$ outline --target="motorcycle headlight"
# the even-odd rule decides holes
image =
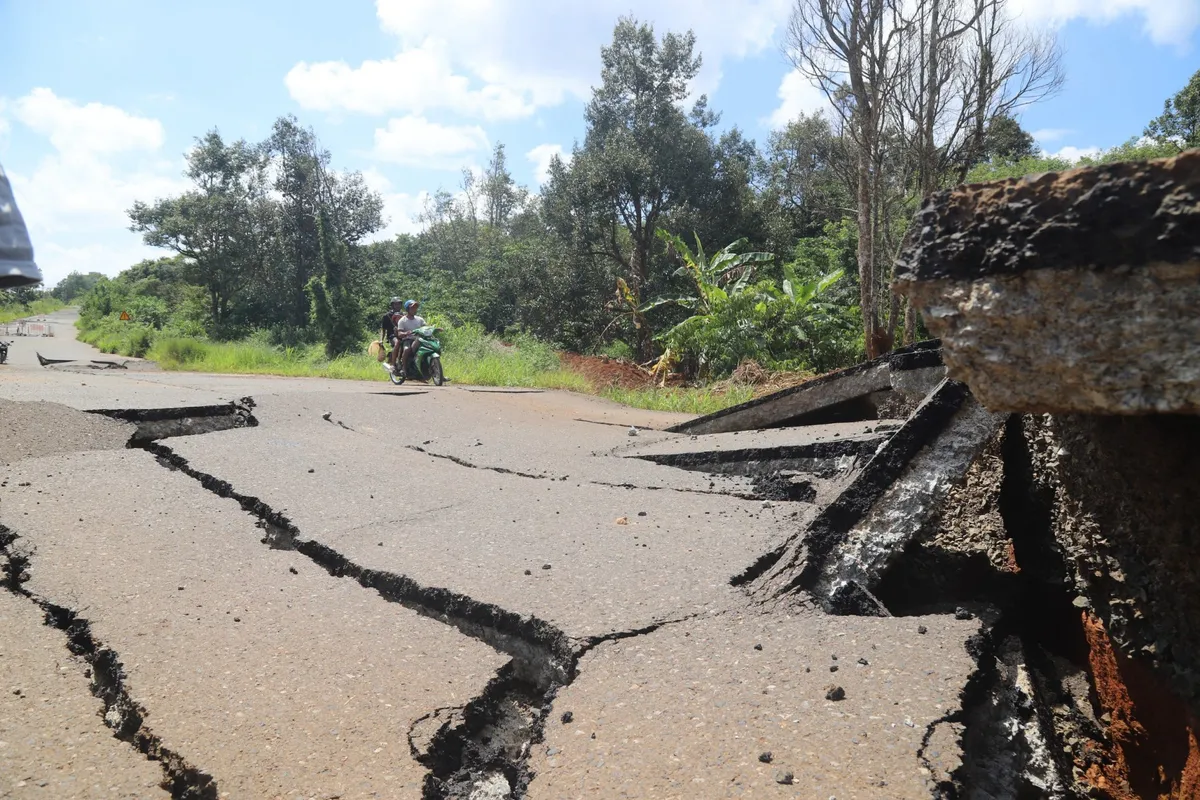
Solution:
[[[17,206],[8,177],[0,165],[0,289],[15,288],[43,283],[43,276],[33,260],[33,248],[24,220]]]

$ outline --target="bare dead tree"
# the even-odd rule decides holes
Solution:
[[[917,180],[916,190],[921,200],[948,183],[962,183],[971,166],[983,155],[988,126],[998,116],[1011,116],[1020,107],[1042,100],[1060,90],[1063,80],[1061,54],[1053,34],[1038,33],[1019,27],[1008,12],[1007,0],[909,0],[905,17],[906,36],[901,41],[901,59],[905,66],[892,108],[897,128],[902,131]],[[908,344],[914,338],[916,321],[912,308],[905,308],[904,340]]]
[[[957,163],[956,181],[962,183],[971,167],[983,153],[987,130],[992,120],[1002,116],[1014,116],[1019,109],[1053,96],[1061,90],[1065,79],[1062,62],[1062,51],[1054,34],[1048,31],[1034,31],[1018,25],[1012,17],[1004,0],[993,2],[978,0],[983,6],[979,18],[967,34],[971,38],[965,49],[966,61],[963,69],[961,94],[972,102],[964,104],[971,122],[960,155],[947,164]]]
[[[902,0],[798,0],[788,27],[787,50],[795,68],[823,91],[843,123],[855,151],[860,300],[868,358],[890,350],[895,321],[881,273],[877,245],[882,225],[880,195],[886,179],[881,170],[884,159],[883,142],[889,107],[893,103],[901,65],[899,39],[903,33]]]
[[[796,0],[787,35],[788,54],[797,70],[825,93],[855,156],[854,190],[857,199],[858,253],[863,329],[869,358],[891,349],[900,317],[899,301],[891,292],[891,267],[904,224],[922,198],[951,182],[960,182],[983,154],[990,122],[1056,93],[1063,83],[1061,54],[1053,34],[1032,32],[1019,26],[1008,11],[1008,0]],[[903,311],[905,341],[913,340],[916,315],[907,307]]]

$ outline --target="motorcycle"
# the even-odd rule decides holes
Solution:
[[[0,341],[0,364],[6,363],[7,359],[8,352],[8,348],[11,342]]]
[[[416,350],[407,368],[399,365],[388,373],[393,385],[401,385],[408,379],[431,382],[436,386],[442,386],[445,382],[441,361],[441,344],[436,335],[443,329],[430,326],[426,326],[411,331],[417,340]],[[403,358],[399,355],[398,360]]]

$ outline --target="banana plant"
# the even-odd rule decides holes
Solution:
[[[750,289],[756,265],[772,262],[774,254],[759,252],[738,252],[747,242],[743,238],[728,245],[709,258],[697,236],[694,251],[679,237],[659,229],[656,235],[665,243],[669,255],[679,258],[682,263],[673,276],[689,279],[694,293],[672,297],[660,297],[641,306],[637,312],[644,314],[666,305],[675,305],[690,311],[692,315],[654,338],[668,344],[667,352],[675,359],[681,351],[691,351],[696,357],[702,370],[707,364],[709,347],[700,343],[705,340],[721,340],[718,330],[727,327],[729,312],[751,300]],[[741,334],[754,332],[746,330],[747,319],[740,319],[738,327]]]
[[[638,311],[643,314],[665,305],[677,305],[693,312],[694,317],[679,324],[686,326],[699,324],[691,321],[697,316],[703,317],[712,314],[718,305],[743,294],[752,279],[755,265],[772,262],[774,254],[761,252],[738,253],[737,250],[746,244],[746,239],[739,239],[719,251],[709,260],[697,235],[694,253],[680,237],[659,229],[656,236],[667,245],[668,253],[681,259],[682,265],[673,273],[673,277],[687,277],[694,287],[694,294],[656,299],[645,304]],[[656,338],[667,338],[678,325]]]

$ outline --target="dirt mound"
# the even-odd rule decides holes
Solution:
[[[818,376],[812,373],[802,371],[794,372],[779,372],[768,370],[752,359],[747,359],[742,361],[729,378],[713,385],[714,391],[724,391],[736,387],[752,387],[754,398],[766,396],[804,383]]]
[[[753,359],[745,359],[739,364],[730,377],[730,383],[748,386],[755,386],[767,383],[772,374]]]
[[[20,402],[0,400],[0,466],[27,459],[88,450],[124,449],[135,429],[133,425],[49,402]]]
[[[660,381],[647,370],[629,361],[602,356],[589,356],[563,352],[560,356],[564,367],[584,376],[598,389],[613,387],[628,389],[655,388]],[[720,393],[736,387],[754,387],[754,397],[759,397],[806,382],[817,376],[806,372],[774,372],[763,367],[755,361],[747,359],[741,363],[730,378],[711,385],[713,391]],[[667,387],[679,387],[685,385],[682,376],[673,373],[667,380]]]
[[[645,370],[630,362],[602,356],[587,356],[570,353],[562,353],[561,357],[564,367],[584,376],[599,389],[611,387],[630,389],[647,388],[655,385],[654,378]]]

